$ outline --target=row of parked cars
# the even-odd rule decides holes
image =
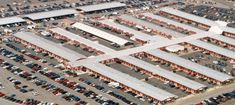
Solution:
[[[37,95],[40,95],[36,92],[33,92],[31,91],[34,91],[34,89],[28,89],[28,86],[27,85],[19,86],[23,83],[19,81],[18,80],[13,78],[14,77],[8,77],[7,80],[8,80],[14,84],[15,89],[21,91],[19,92],[25,93],[30,92],[35,93],[34,95],[36,96],[36,93],[37,93]]]
[[[42,58],[42,57],[39,57],[29,52],[30,51],[23,50],[17,47],[11,43],[7,43],[6,46],[7,46],[18,52],[23,54],[33,59],[43,63],[47,63],[47,60]],[[64,71],[64,73],[68,75],[69,76],[71,76],[76,77],[77,75],[77,74],[68,70],[65,70],[64,66],[61,64],[57,64],[57,65],[53,63],[48,63],[48,65]],[[37,70],[41,69],[42,66],[41,66],[37,64],[30,64],[27,66],[33,66],[33,69],[37,69]],[[43,53],[42,56],[45,57],[49,56],[48,55],[47,53]],[[53,59],[53,57],[50,57],[50,59]],[[19,44],[17,41],[16,44]]]
[[[232,99],[235,99],[235,90],[233,90],[233,91],[225,93],[222,94],[214,97],[212,97],[208,99],[206,99],[196,104],[197,105],[218,105]]]
[[[11,101],[19,104],[23,104],[23,101],[19,99],[17,99],[14,97],[5,95],[5,94],[0,92],[0,97],[9,101]]]
[[[102,100],[98,102],[98,103],[106,105],[117,105],[120,103],[117,103],[104,97],[101,95],[99,95],[92,91],[87,89],[84,87],[75,82],[70,81],[59,75],[51,71],[46,68],[42,68],[42,66],[32,62],[27,62],[29,63],[24,63],[24,65],[32,69],[32,72],[35,73],[37,72],[61,84],[78,92],[83,94],[85,96],[89,98],[96,99]],[[83,101],[78,97],[73,95],[70,95],[61,97],[69,101],[74,100],[80,101],[80,103],[85,104],[88,102]],[[25,54],[26,51],[22,52],[23,51],[13,45],[10,44],[10,46],[8,45],[6,45],[15,50]],[[91,85],[97,89],[101,90],[104,87],[99,86]],[[57,92],[53,92],[53,94],[60,94],[58,89],[58,91]],[[42,87],[47,89],[47,87],[49,85],[45,85]],[[42,83],[40,82],[36,84],[40,85]],[[29,55],[28,53],[27,57]]]
[[[20,69],[16,69],[16,66],[13,65],[1,59],[0,60],[0,66],[3,67],[7,67],[4,69],[6,69],[16,75],[17,75],[23,78],[25,77],[20,76],[23,73],[27,73],[26,72]],[[27,85],[19,86],[23,83],[18,80],[12,77],[9,77],[6,79],[13,83],[15,88],[21,92],[24,93],[31,92],[35,90],[33,89],[27,89],[28,86]],[[29,102],[26,100],[20,100],[15,98],[16,95],[14,94],[10,96],[5,96],[5,94],[0,95],[5,97],[3,97],[3,98],[11,101],[17,103],[21,104],[30,105],[34,104],[35,101]],[[30,74],[31,75],[27,75],[27,78],[38,78],[34,76]],[[45,104],[48,105],[55,105],[57,104],[51,103],[46,102],[49,104]],[[40,104],[45,103],[45,102],[37,101],[38,105],[40,102]],[[35,94],[36,96],[36,93]]]
[[[41,86],[41,88],[45,88],[47,90],[51,89],[52,93],[56,95],[58,95],[59,94],[63,96],[61,97],[68,101],[73,101],[71,100],[78,102],[76,101],[80,101],[82,103],[86,103],[86,102],[78,100],[74,100],[72,99],[73,97],[70,99],[69,99],[65,97],[68,93],[70,95],[68,92],[58,87],[56,87],[52,84],[47,83],[47,81],[41,79],[34,76],[30,73],[22,70],[18,67],[11,64],[5,61],[1,60],[2,62],[1,66],[6,69],[13,73],[15,73],[14,74],[26,79],[26,80],[30,80],[38,86]],[[30,68],[35,71],[40,70],[42,67],[39,65],[27,60],[23,57],[18,60],[13,60],[24,65]],[[0,48],[0,50],[1,54],[7,56],[13,54],[11,55],[15,54],[3,48]],[[12,80],[15,85],[20,84],[22,83],[18,81],[11,78],[8,79],[11,80]],[[27,92],[27,90],[23,89],[22,91],[23,93]],[[75,97],[75,95],[71,95],[73,96]],[[18,86],[17,88],[19,88]],[[73,98],[75,99],[77,98]]]
[[[103,95],[98,95],[98,94],[82,86],[76,82],[71,81],[51,71],[46,69],[42,70],[36,71],[40,73],[41,73],[41,74],[46,76],[51,79],[63,85],[64,86],[74,90],[77,92],[82,93],[84,96],[95,100],[99,98],[104,100],[97,102],[104,105],[119,105],[119,103],[117,103],[102,96]],[[79,97],[69,96],[67,97],[63,97],[66,98],[73,97],[73,99],[75,98],[76,100],[80,100],[80,98]],[[87,102],[83,102],[81,103],[85,103]]]
[[[138,105],[134,103],[133,103],[129,100],[128,100],[124,97],[111,91],[106,92],[110,95],[122,100],[124,102],[128,104],[134,105]]]

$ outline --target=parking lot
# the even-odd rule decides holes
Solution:
[[[1,77],[1,82],[5,88],[0,90],[0,91],[5,93],[7,95],[12,96],[10,95],[15,95],[14,98],[22,100],[24,100],[30,97],[31,98],[36,99],[41,101],[52,102],[51,99],[53,99],[53,102],[57,102],[55,103],[60,104],[64,103],[68,104],[70,103],[62,100],[58,97],[54,97],[53,94],[49,94],[45,95],[40,93],[47,93],[47,91],[40,88],[39,88],[35,85],[30,82],[20,78],[14,75],[12,75],[8,72],[5,70],[1,69],[1,74],[0,72],[2,79]],[[12,83],[6,78],[11,77],[16,79],[22,82],[24,84],[19,85],[20,87],[25,86],[30,86],[25,89],[29,90],[27,89],[33,89],[33,91],[31,91],[24,93],[20,92],[20,90],[15,89],[14,84]],[[34,95],[33,94],[33,93],[38,93]]]
[[[124,46],[116,46],[112,45],[112,42],[110,42],[101,38],[95,36],[88,33],[84,32],[74,29],[70,28],[69,31],[81,36],[92,41],[98,42],[100,44],[115,50],[118,51],[125,49],[127,48]],[[128,39],[124,37],[115,33],[112,33],[113,34],[111,35],[115,35],[125,39]],[[106,30],[102,30],[108,33],[110,33],[112,32],[110,32]]]

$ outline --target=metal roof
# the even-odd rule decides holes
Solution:
[[[80,36],[65,30],[65,29],[60,28],[56,27],[58,28],[53,28],[49,30],[52,31],[54,33],[56,33],[69,39],[73,41],[76,41],[92,48],[95,49],[99,50],[105,53],[110,53],[114,51],[113,49],[107,47],[100,44],[94,42],[88,39],[84,38]]]
[[[155,75],[155,74],[162,77],[171,80],[169,81],[173,81],[189,88],[195,90],[199,90],[206,87],[206,86],[197,82],[196,82],[184,77],[170,71],[164,69],[160,67],[158,67],[142,60],[138,59],[134,57],[128,56],[122,56],[124,57],[120,57],[119,59],[127,62],[143,69],[150,72]]]
[[[120,45],[124,45],[128,43],[129,41],[125,39],[119,37],[106,32],[98,29],[94,27],[92,27],[83,23],[80,23],[76,22],[76,23],[72,25],[74,27],[78,29],[89,33],[104,39],[109,41],[112,42],[116,43]]]
[[[155,49],[155,50],[146,51],[146,53],[148,53],[152,55],[162,59],[173,63],[180,66],[185,67],[185,68],[196,72],[200,74],[202,74],[206,76],[222,82],[228,80],[235,78],[226,74],[224,74],[209,68],[196,63],[192,62],[191,61],[180,57],[173,54],[168,53],[160,50],[159,49]]]
[[[143,13],[142,15],[149,17],[151,17],[153,19],[159,20],[165,22],[169,24],[172,24],[179,27],[189,30],[193,31],[197,33],[201,32],[202,30],[199,29],[185,24],[181,23],[178,22],[164,17],[157,15],[155,15],[151,13]]]
[[[78,7],[78,9],[79,9],[85,12],[91,12],[101,10],[109,9],[113,8],[122,7],[126,6],[126,4],[118,2],[112,2],[108,3],[104,3],[100,4],[90,5]]]
[[[19,17],[13,16],[15,17],[12,17],[0,18],[0,26],[3,25],[11,24],[16,23],[26,22],[25,21],[25,20]]]
[[[123,25],[121,25],[117,23],[113,22],[110,20],[102,20],[98,22],[100,22],[100,23],[108,25],[117,29],[119,29],[125,32],[127,32],[131,34],[132,34],[134,35],[130,38],[132,39],[136,39],[148,42],[149,43],[155,42],[158,41],[164,41],[166,38],[159,36],[155,35],[157,36],[152,36],[148,34],[146,34],[142,32],[135,30]]]
[[[201,17],[191,14],[185,12],[175,9],[168,7],[164,7],[160,9],[160,11],[164,11],[164,12],[178,16],[184,18],[195,21],[196,22],[210,26],[219,26],[219,24],[214,21],[207,19],[203,17]]]
[[[231,38],[221,35],[215,35],[213,36],[209,36],[212,38],[218,40],[222,42],[227,43],[231,45],[235,46],[235,39]]]
[[[18,32],[12,36],[19,38],[32,44],[37,46],[50,52],[61,57],[70,61],[71,62],[73,62],[77,60],[82,58],[86,58],[85,56],[78,53],[67,48],[62,46],[63,45],[57,44],[41,37],[34,34],[30,32]]]
[[[93,71],[98,73],[115,81],[122,84],[126,85],[126,86],[131,88],[144,94],[148,96],[150,96],[160,101],[163,101],[169,99],[173,97],[177,98],[177,96],[170,93],[166,91],[153,86],[135,78],[127,74],[126,74],[114,69],[99,63],[94,63],[90,64],[85,64],[84,66],[92,70]]]
[[[24,15],[24,17],[27,17],[33,20],[38,20],[47,18],[51,18],[61,16],[69,15],[78,13],[76,10],[72,9],[62,9],[60,10],[56,10],[43,12],[28,14],[29,15]]]
[[[172,35],[174,37],[178,37],[183,35],[180,33],[167,28],[159,26],[153,23],[149,22],[139,19],[136,18],[129,15],[122,15],[119,17],[125,20],[128,20],[129,21],[145,27],[155,30],[157,30],[164,33]],[[165,37],[161,37],[159,34],[158,38],[163,38]],[[157,35],[154,36],[157,37]]]
[[[188,42],[186,42],[191,44],[207,50],[214,52],[221,55],[225,56],[229,58],[235,59],[235,53],[232,51],[218,46],[211,44],[210,43],[199,40],[193,40]]]
[[[235,29],[231,27],[220,26],[219,28],[223,30],[225,32],[231,33],[235,34]]]

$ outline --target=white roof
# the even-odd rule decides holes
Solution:
[[[189,79],[172,72],[159,67],[153,65],[142,60],[129,56],[122,56],[124,57],[120,57],[119,59],[127,62],[143,69],[152,73],[152,74],[157,75],[170,80],[171,81],[173,81],[189,88],[195,90],[199,90],[206,87],[206,86],[197,82],[190,80]]]
[[[193,40],[186,43],[190,43],[191,44],[199,47],[213,52],[224,56],[230,58],[235,59],[235,53],[232,51],[218,46],[211,44],[210,43],[199,40]]]
[[[124,45],[128,43],[129,41],[125,39],[119,37],[108,33],[104,31],[98,29],[94,27],[92,27],[88,25],[81,23],[76,22],[76,23],[72,25],[74,27],[78,29],[89,33],[104,39],[109,41],[112,42],[116,43],[120,45]]]
[[[148,96],[150,96],[160,101],[165,101],[163,100],[169,99],[173,97],[177,98],[177,96],[170,93],[166,91],[153,86],[135,78],[127,74],[121,72],[109,67],[99,63],[94,63],[92,64],[85,64],[84,66],[92,70],[93,71],[98,73],[115,81],[122,84],[126,85],[126,86],[131,88],[144,94]]]
[[[172,24],[179,27],[189,30],[191,30],[197,33],[201,32],[202,30],[199,29],[185,24],[181,23],[178,22],[164,17],[152,14],[153,13],[143,13],[142,15],[149,17],[151,17],[153,19],[159,20],[165,22],[169,24]]]
[[[235,28],[229,27],[220,26],[219,28],[223,30],[225,32],[226,32],[230,33],[235,34]]]
[[[235,46],[235,39],[231,38],[221,35],[213,35],[215,36],[210,36],[211,38],[224,42],[229,44]]]
[[[106,19],[108,20],[104,20],[98,21],[101,23],[107,25],[111,27],[113,27],[117,29],[119,29],[125,32],[127,32],[133,35],[131,38],[132,39],[136,39],[148,42],[148,43],[152,43],[153,42],[165,40],[165,38],[160,36],[158,36],[154,37],[148,34],[146,34],[142,32],[135,30],[123,25],[117,24],[119,23],[111,22],[113,21]]]
[[[15,34],[14,33],[14,37],[16,37],[28,42],[41,48],[50,52],[54,54],[70,61],[71,62],[73,62],[82,58],[86,58],[85,56],[78,53],[67,48],[62,46],[62,45],[57,44],[48,40],[34,34],[30,32],[19,32]]]
[[[56,10],[43,12],[28,14],[29,15],[24,15],[24,17],[27,17],[33,20],[37,20],[42,19],[55,17],[69,15],[78,13],[76,10],[72,9],[64,9],[60,10]]]
[[[67,38],[71,40],[76,41],[92,48],[95,49],[99,50],[105,53],[110,53],[114,51],[113,49],[107,47],[100,44],[94,42],[88,39],[84,38],[80,36],[65,30],[61,28],[53,28],[49,30],[52,31],[54,33],[56,33]]]
[[[167,45],[166,50],[172,52],[176,52],[182,50],[184,50],[184,46],[179,45],[177,44],[178,45],[174,45],[168,46]]]
[[[196,63],[190,61],[186,59],[176,56],[176,55],[165,52],[158,49],[155,50],[147,51],[146,52],[152,55],[165,60],[173,63],[180,66],[184,67],[188,69],[196,72],[200,74],[202,74],[206,76],[222,82],[228,80],[233,79],[233,77],[223,73],[213,70],[209,68]]]
[[[227,26],[228,23],[224,21],[216,20],[218,21],[214,21],[218,24],[220,25],[218,26]]]
[[[15,17],[17,16],[13,17],[0,18],[0,26],[3,25],[11,24],[16,23],[25,22],[25,20],[19,17]]]
[[[209,29],[209,33],[210,32],[217,34],[222,34],[223,33],[223,29],[222,31],[218,26],[213,26]]]
[[[185,12],[175,9],[168,7],[164,7],[160,9],[160,11],[164,11],[164,12],[178,16],[184,18],[195,21],[196,22],[210,26],[219,26],[219,24],[214,21],[207,19],[203,17],[201,17],[191,14]]]
[[[136,18],[129,15],[123,15],[118,18],[121,18],[125,20],[128,20],[129,21],[145,27],[155,30],[157,30],[164,33],[171,35],[174,37],[182,36],[182,34],[180,33],[167,28],[159,26],[153,23],[149,22],[139,19]],[[160,38],[165,38],[163,37],[162,37],[159,35],[160,36],[156,35],[155,34],[155,38],[157,36]]]
[[[118,2],[109,2],[111,3],[106,3],[91,5],[78,7],[78,9],[80,9],[85,12],[90,12],[100,10],[110,9],[113,8],[122,7],[126,6],[126,4]]]

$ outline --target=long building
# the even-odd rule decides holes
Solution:
[[[110,20],[102,20],[98,22],[102,23],[100,24],[107,25],[107,27],[110,27],[115,29],[120,30],[124,33],[129,33],[127,34],[133,35],[129,38],[136,41],[139,41],[141,43],[150,43],[158,41],[163,41],[167,40],[163,37],[159,36],[155,35],[157,36],[152,36],[148,34],[142,33],[144,32],[137,31],[126,26],[118,24],[118,23],[113,22]]]
[[[99,63],[95,63],[91,64],[84,64],[85,70],[89,69],[90,71],[100,75],[103,76],[103,77],[119,83],[127,90],[132,90],[133,92],[147,96],[147,97],[157,101],[160,103],[163,102],[165,102],[173,100],[179,96],[177,96],[172,94],[168,92],[158,88],[146,83],[139,80],[127,74],[121,72],[109,67]]]
[[[225,43],[231,46],[235,47],[235,39],[231,38],[221,35],[214,35],[216,36],[212,36],[208,37],[211,38],[217,40],[217,41]]]
[[[60,60],[67,62],[73,62],[80,59],[86,58],[85,56],[78,53],[62,46],[62,45],[57,44],[41,37],[29,32],[19,32],[13,35],[17,41],[19,41],[23,43],[24,44],[28,45],[37,49],[38,50],[43,51],[41,52],[46,52],[50,55]]]
[[[131,56],[124,56],[117,59],[121,59],[119,60],[126,62],[123,64],[129,65],[127,66],[132,66],[144,69],[145,71],[150,73],[151,74],[155,76],[159,79],[165,82],[166,81],[170,81],[178,87],[179,87],[183,90],[194,93],[199,91],[203,90],[206,86],[197,82],[190,80],[187,78],[183,77],[179,75],[164,69],[153,65],[149,63]]]
[[[219,28],[223,30],[223,33],[222,34],[226,36],[229,36],[235,38],[235,29],[231,27],[220,26]]]
[[[94,27],[92,27],[83,23],[78,23],[78,22],[72,25],[72,26],[78,29],[86,32],[101,38],[106,40],[117,44],[121,46],[124,46],[129,44],[130,42],[127,40],[111,34],[104,31],[98,29]]]
[[[206,29],[208,29],[212,26],[219,26],[221,25],[216,22],[208,19],[207,19],[203,17],[201,17],[194,15],[178,10],[168,7],[164,7],[160,9],[160,13],[164,14],[168,14],[174,16],[173,18],[178,18],[176,19],[188,22],[190,22],[200,25],[198,26]]]
[[[56,10],[43,12],[28,14],[29,15],[24,15],[24,17],[26,17],[30,19],[35,21],[36,20],[46,19],[51,18],[65,16],[73,15],[78,13],[76,10],[72,9],[63,9],[59,10]]]
[[[203,48],[201,49],[207,50],[213,53],[218,54],[221,56],[225,57],[232,60],[235,60],[235,55],[233,51],[227,49],[214,45],[207,42],[206,42],[199,40],[193,40],[188,42],[186,42],[196,47]]]
[[[104,3],[92,5],[82,6],[78,7],[77,9],[81,10],[86,13],[94,12],[103,10],[112,9],[118,8],[122,8],[126,6],[126,4],[118,2],[112,2],[108,3]]]
[[[155,50],[146,51],[146,53],[147,53],[153,56],[153,57],[157,57],[158,58],[169,62],[175,64],[179,66],[190,70],[194,72],[204,76],[218,83],[222,83],[227,82],[233,79],[233,77],[219,72],[203,66],[199,64],[195,63],[180,57],[174,55],[160,50],[159,49],[155,49]]]
[[[139,19],[136,18],[129,15],[122,15],[118,17],[119,20],[124,21],[128,24],[129,21],[131,24],[134,24],[142,26],[146,28],[150,28],[151,30],[156,32],[157,33],[156,37],[159,35],[163,36],[167,36],[165,37],[170,36],[177,37],[182,36],[181,33],[174,31],[164,27],[162,27],[152,23]]]
[[[13,17],[0,18],[0,26],[10,25],[13,24],[19,23],[23,23],[27,22],[23,19],[19,17],[15,17],[17,16]]]
[[[89,49],[90,50],[97,52],[99,54],[110,53],[114,52],[114,50],[110,48],[104,46],[98,43],[92,41],[88,39],[84,38],[80,36],[65,30],[61,28],[54,28],[50,29],[50,32],[55,33],[52,35],[55,35],[63,39],[67,39],[74,42],[75,44],[79,44],[81,46],[79,47],[84,47]]]
[[[174,25],[174,26],[179,28],[183,28],[184,30],[193,31],[197,33],[200,33],[202,30],[199,29],[185,24],[180,23],[176,21],[169,19],[166,18],[158,15],[154,15],[153,13],[144,13],[140,15],[149,19],[152,19],[157,21],[166,23],[167,24]]]

